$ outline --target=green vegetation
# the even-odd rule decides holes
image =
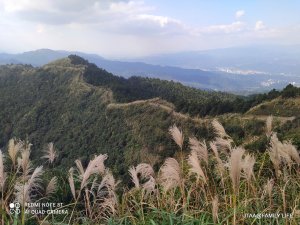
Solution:
[[[52,143],[48,144],[41,158],[48,161],[44,167],[34,167],[30,160],[30,143],[10,139],[7,156],[0,151],[0,172],[1,208],[0,219],[3,224],[115,224],[250,224],[299,224],[300,220],[299,203],[300,179],[299,175],[300,163],[300,158],[296,148],[289,142],[278,140],[277,135],[272,129],[272,118],[269,117],[265,127],[268,144],[267,152],[251,154],[241,146],[237,146],[226,132],[224,128],[217,120],[213,120],[211,127],[215,138],[209,142],[192,137],[188,139],[184,137],[182,131],[175,126],[169,127],[169,134],[177,145],[177,153],[174,158],[168,157],[157,172],[147,163],[135,164],[127,169],[131,183],[127,187],[122,181],[115,179],[113,173],[106,166],[107,154],[100,154],[91,159],[84,167],[82,160],[76,160],[74,166],[67,172],[63,172],[58,175],[50,170],[57,157],[57,151]],[[48,210],[52,207],[41,205],[48,202],[63,204],[51,208],[60,211],[56,214],[44,213],[33,210]],[[29,205],[35,203],[35,208]],[[188,140],[188,145],[183,144]]]

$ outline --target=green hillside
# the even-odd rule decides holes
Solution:
[[[143,160],[155,165],[164,158],[174,154],[174,145],[170,140],[166,131],[170,125],[175,123],[183,127],[188,131],[200,136],[208,136],[208,129],[202,124],[196,123],[187,116],[181,117],[173,111],[166,110],[160,106],[170,106],[168,102],[162,101],[157,104],[146,104],[130,105],[126,107],[112,107],[118,97],[108,85],[96,86],[85,81],[90,75],[90,66],[100,74],[94,74],[104,79],[110,79],[123,80],[85,62],[77,63],[72,57],[60,60],[40,68],[34,68],[30,66],[8,65],[0,67],[0,91],[1,95],[0,102],[0,147],[4,149],[10,138],[15,137],[29,140],[32,144],[32,158],[38,160],[46,143],[53,141],[60,153],[56,165],[71,166],[75,159],[79,158],[86,163],[94,154],[109,153],[108,163],[112,169],[122,175],[122,171],[126,170],[129,165]]]
[[[75,159],[79,158],[86,163],[94,154],[109,153],[108,165],[121,176],[128,166],[141,161],[145,161],[157,166],[165,157],[175,155],[174,146],[166,131],[174,123],[183,128],[187,135],[192,134],[200,138],[211,138],[210,118],[216,115],[235,112],[242,113],[252,106],[276,97],[282,93],[278,92],[271,92],[267,94],[254,96],[245,99],[225,93],[203,91],[187,87],[175,82],[163,81],[156,79],[134,77],[127,79],[115,76],[76,56],[71,56],[36,69],[29,65],[6,65],[0,67],[0,148],[4,149],[11,137],[26,139],[32,143],[32,158],[38,161],[45,144],[53,141],[59,152],[59,156],[56,162],[59,166],[71,166]],[[231,118],[221,119],[225,124],[225,128],[241,143],[248,140],[252,133],[247,132],[252,123],[251,119],[245,122],[231,122]],[[235,118],[242,117],[238,113]],[[261,122],[260,127],[264,125],[264,121]],[[200,118],[207,115],[207,119]]]

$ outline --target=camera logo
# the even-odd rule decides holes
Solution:
[[[10,203],[9,206],[11,215],[12,214],[20,214],[21,210],[20,212],[20,203]]]

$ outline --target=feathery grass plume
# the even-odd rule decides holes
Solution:
[[[49,182],[46,188],[45,195],[45,196],[49,196],[54,193],[56,192],[57,188],[57,177],[53,177]]]
[[[82,164],[80,160],[78,159],[74,161],[76,162],[75,163],[77,168],[80,175],[81,176],[85,175],[84,174],[84,169]]]
[[[212,150],[216,158],[217,162],[217,168],[220,175],[222,179],[224,178],[225,168],[224,164],[219,155],[216,144],[215,142],[210,142],[210,147]]]
[[[26,180],[29,175],[29,174],[32,170],[30,158],[31,151],[30,150],[30,144],[28,147],[24,148],[21,152],[21,157],[18,158],[18,166],[22,168],[23,176]]]
[[[0,189],[2,190],[4,187],[6,179],[6,175],[4,167],[4,163],[3,161],[4,157],[2,152],[0,149]]]
[[[101,155],[103,154],[101,154],[97,156],[92,160],[90,161],[84,173],[81,177],[82,181],[80,190],[81,190],[88,184],[88,180],[92,174],[98,174],[96,173],[103,174],[104,174],[105,170],[104,162],[107,158],[107,154]]]
[[[296,148],[291,142],[292,141],[285,141],[283,144],[283,149],[291,158],[292,159],[299,165],[300,163],[300,157],[298,152]]]
[[[98,192],[104,188],[106,188],[108,192],[115,192],[117,186],[120,182],[115,180],[114,176],[113,175],[110,171],[110,170],[107,169],[103,178],[98,188]]]
[[[268,116],[266,120],[266,134],[269,138],[272,134],[272,128],[273,116]]]
[[[167,191],[171,189],[179,186],[182,180],[181,175],[180,168],[179,164],[176,159],[172,158],[167,158],[164,163],[160,169],[160,177],[159,179],[160,183],[166,192]]]
[[[24,145],[24,142],[20,141],[16,141],[15,139],[11,139],[9,140],[8,149],[8,154],[12,162],[14,169],[16,166],[17,161],[17,156],[19,152],[23,149]]]
[[[221,123],[216,119],[213,119],[212,123],[213,129],[216,135],[221,138],[225,138],[229,137]]]
[[[154,171],[151,165],[146,163],[141,163],[137,165],[136,168],[137,173],[140,174],[141,178],[143,179],[147,179],[154,175]]]
[[[256,161],[254,156],[249,154],[246,154],[242,163],[243,176],[245,177],[248,183],[249,183],[252,177],[254,177],[254,175],[253,168]]]
[[[205,141],[201,142],[200,142],[195,138],[189,138],[189,143],[191,150],[196,152],[200,160],[203,160],[207,165],[208,163],[208,155],[207,146]]]
[[[212,210],[213,220],[216,225],[218,222],[218,214],[219,204],[218,197],[217,195],[213,198],[212,203]]]
[[[45,153],[41,158],[47,159],[47,160],[51,165],[57,157],[57,153],[54,147],[54,145],[51,141],[51,143],[48,143],[46,150],[43,152]]]
[[[265,194],[267,194],[269,198],[269,204],[271,207],[272,203],[272,192],[274,185],[274,179],[268,179],[267,183],[264,185],[263,190],[262,198],[264,198]]]
[[[265,184],[263,189],[266,194],[268,194],[268,195],[271,199],[272,195],[272,192],[274,184],[274,179],[268,179],[267,183]]]
[[[217,137],[216,139],[215,137],[215,142],[214,142],[217,148],[221,150],[226,156],[229,156],[230,152],[231,154],[232,146],[232,139],[226,138],[228,139],[222,139],[224,138]]]
[[[242,165],[243,167],[242,159],[245,149],[241,148],[242,147],[237,147],[232,150],[231,155],[229,161],[229,167],[230,177],[232,181],[233,189],[235,194],[238,194],[239,190],[240,179],[241,175]]]
[[[138,174],[136,168],[133,166],[128,169],[130,170],[128,170],[131,177],[131,179],[135,186],[135,188],[138,188],[136,189],[140,188],[139,180],[138,178]]]
[[[149,179],[149,180],[142,185],[143,186],[143,190],[145,190],[146,194],[146,196],[150,195],[150,194],[155,192],[156,181],[155,180],[151,175]]]
[[[269,155],[274,167],[277,178],[280,174],[280,164],[283,162],[289,165],[290,168],[292,161],[291,157],[288,152],[286,152],[284,145],[278,140],[276,132],[271,135],[270,141],[270,145],[268,149],[268,151]]]
[[[182,131],[174,124],[174,125],[169,128],[169,132],[172,137],[172,138],[175,142],[180,148],[181,150],[183,146],[183,143],[184,139]]]
[[[38,183],[42,181],[41,180],[40,176],[43,174],[43,167],[42,166],[38,167],[37,167],[32,174],[27,182],[17,182],[15,185],[15,191],[16,201],[23,205],[26,203],[24,202],[32,202],[32,195],[37,189],[41,189],[41,185]]]
[[[70,167],[68,179],[70,188],[71,190],[72,196],[73,194],[74,199],[76,199],[76,195],[75,186],[73,174],[74,172],[74,168],[72,167],[71,169]]]
[[[189,168],[190,173],[195,173],[197,176],[197,181],[200,177],[206,184],[206,178],[204,173],[201,167],[197,153],[195,150],[192,150],[188,157],[188,163],[190,166],[190,170]]]

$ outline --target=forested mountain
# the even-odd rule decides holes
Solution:
[[[269,93],[243,98],[229,94],[218,92],[204,91],[184,86],[179,83],[148,78],[134,77],[127,79],[113,75],[77,56],[73,55],[38,68],[27,65],[4,65],[0,67],[0,148],[4,148],[11,137],[26,139],[33,144],[32,149],[34,159],[38,160],[45,144],[53,141],[60,151],[57,165],[70,166],[78,157],[85,163],[96,153],[109,153],[108,163],[112,169],[122,175],[129,165],[142,161],[157,165],[166,157],[174,154],[174,146],[165,132],[174,122],[200,138],[210,138],[210,128],[205,121],[198,117],[219,115],[226,113],[244,113],[254,106],[267,100],[278,98],[284,92],[273,91]],[[298,89],[292,89],[292,93],[299,95]],[[287,92],[288,97],[291,92],[289,88]],[[237,132],[236,128],[232,128],[232,132]]]
[[[199,69],[200,67],[187,68],[175,67],[178,64],[154,65],[138,62],[130,62],[113,60],[109,60],[94,54],[87,54],[80,52],[56,51],[45,49],[41,49],[39,50],[26,52],[19,54],[0,54],[0,64],[15,63],[30,64],[34,66],[42,66],[54,60],[66,57],[71,54],[75,54],[80,56],[95,64],[99,67],[104,69],[116,75],[126,77],[136,76],[157,78],[165,80],[173,80],[181,83],[185,85],[197,88],[210,90],[223,91],[234,93],[248,94],[272,90],[272,88],[281,89],[288,84],[291,83],[300,84],[300,77],[290,75],[286,76],[278,73],[261,73],[257,74],[252,72],[244,74],[239,74],[239,71],[229,70],[231,71],[223,70],[217,71],[214,69],[211,71],[206,71]],[[178,61],[191,63],[196,62],[209,66],[209,63],[206,64],[207,60],[199,58],[197,54],[187,55],[184,54],[179,57]],[[225,53],[222,53],[221,59],[217,59],[213,58],[215,62],[225,63],[227,58]],[[164,64],[164,60],[162,59],[159,61],[154,61],[158,64]],[[228,68],[230,68],[230,62],[228,62]],[[239,57],[235,56],[233,61]],[[234,68],[233,63],[231,68]]]

